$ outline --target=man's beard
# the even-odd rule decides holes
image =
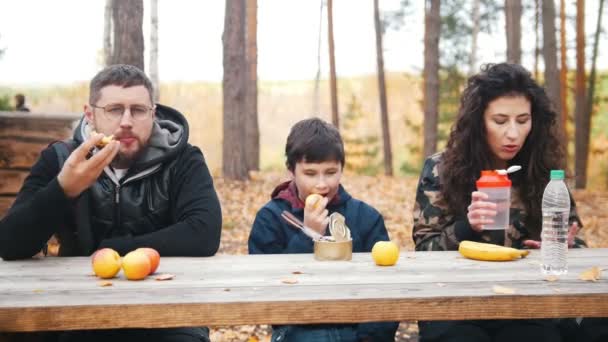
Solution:
[[[111,163],[111,166],[116,169],[127,169],[131,167],[138,159],[143,153],[145,147],[140,147],[138,151],[137,151],[131,155],[127,155],[121,152],[117,153],[117,154]]]

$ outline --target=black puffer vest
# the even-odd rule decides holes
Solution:
[[[75,229],[59,230],[58,234],[61,242],[60,255],[68,256],[81,255],[90,255],[103,239],[121,236],[135,236],[150,233],[168,226],[172,220],[170,204],[170,190],[172,174],[186,146],[188,133],[186,120],[178,113],[170,108],[158,105],[157,114],[164,109],[170,109],[174,113],[163,113],[162,117],[179,115],[181,129],[179,138],[168,149],[167,158],[159,157],[159,152],[147,153],[142,156],[145,160],[137,162],[120,181],[110,169],[106,169],[95,183],[75,200],[73,215]],[[80,144],[77,133],[74,139],[56,143],[53,146],[57,154],[60,169],[70,153]],[[157,120],[158,127],[154,129],[153,134],[166,134],[163,122]],[[162,146],[167,138],[155,139],[151,137],[150,142]],[[79,127],[76,131],[83,130]],[[81,125],[87,124],[81,121]]]

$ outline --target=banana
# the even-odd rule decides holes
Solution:
[[[509,261],[522,258],[528,255],[529,251],[525,250],[520,250],[508,247],[500,246],[492,244],[469,241],[461,241],[458,250],[464,257],[477,260],[488,261]]]

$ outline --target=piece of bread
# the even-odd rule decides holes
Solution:
[[[96,145],[96,147],[100,148],[100,149],[104,147],[111,142],[114,138],[114,136],[112,135],[108,136],[104,136]]]

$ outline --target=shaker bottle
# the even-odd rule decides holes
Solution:
[[[478,191],[482,192],[488,195],[487,201],[495,203],[497,212],[496,216],[492,218],[494,222],[490,224],[485,224],[483,228],[485,230],[505,230],[509,224],[510,197],[511,182],[507,175],[500,174],[494,170],[481,170],[481,177],[476,182]]]

